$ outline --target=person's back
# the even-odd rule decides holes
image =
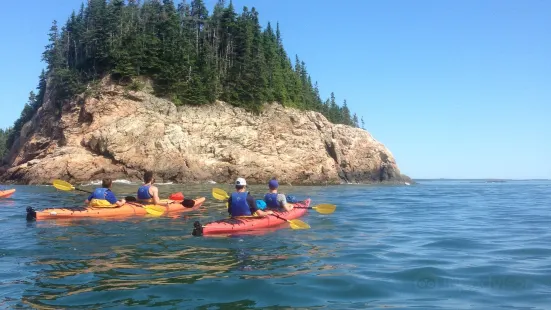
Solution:
[[[249,193],[244,191],[242,192],[237,191],[232,193],[230,197],[230,214],[235,217],[240,216],[249,216],[253,214],[256,210],[251,210],[251,204],[246,200],[252,200],[247,197],[252,197]],[[254,202],[254,197],[253,200]]]
[[[85,201],[85,203],[90,206],[109,206],[113,205],[122,206],[126,201],[124,200],[118,201],[114,194],[110,189],[112,185],[111,179],[103,179],[101,188],[96,188],[93,193],[92,192],[89,196]]]
[[[293,209],[293,205],[288,203],[285,195],[278,193],[277,188],[278,190],[279,185],[277,180],[274,178],[268,182],[269,192],[264,196],[264,200],[266,203],[268,209],[273,209],[280,210],[289,211]]]
[[[159,198],[158,193],[158,188],[153,185],[155,179],[152,171],[146,171],[144,174],[144,185],[140,186],[137,192],[137,201],[141,203],[152,203],[156,205],[162,205]],[[166,205],[168,206],[169,204],[167,201]]]
[[[140,186],[137,192],[137,199],[140,201],[144,202],[148,202],[152,201],[153,196],[150,192],[151,184],[142,184],[144,185]]]

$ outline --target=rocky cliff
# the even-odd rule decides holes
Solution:
[[[177,107],[169,101],[154,97],[146,88],[142,91],[131,91],[104,80],[91,96],[82,95],[71,102],[65,103],[60,112],[48,88],[44,103],[33,118],[24,126],[7,159],[9,164],[2,175],[3,181],[31,184],[48,183],[56,177],[73,182],[95,180],[105,177],[120,179],[139,180],[146,169],[155,171],[158,181],[191,182],[232,182],[238,176],[245,177],[249,183],[263,183],[273,176],[278,177],[281,183],[302,184],[397,182],[411,181],[408,177],[401,174],[390,151],[364,130],[343,125],[333,125],[321,113],[301,111],[268,103],[261,114],[253,114],[220,101],[206,106],[189,106]]]

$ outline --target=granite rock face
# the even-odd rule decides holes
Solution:
[[[94,97],[81,96],[64,104],[62,110],[57,109],[48,89],[44,103],[32,120],[25,124],[7,159],[8,163],[2,176],[4,181],[28,184],[50,183],[55,177],[72,182],[96,180],[106,177],[117,179],[139,180],[145,170],[154,170],[159,181],[170,181],[182,183],[214,181],[220,183],[232,182],[238,176],[246,178],[249,183],[264,183],[274,176],[282,183],[299,184],[327,184],[387,182],[412,182],[407,176],[402,175],[390,151],[363,129],[331,124],[321,113],[301,111],[268,103],[260,114],[254,114],[222,102],[201,106],[189,106],[177,107],[169,101],[155,97],[148,91],[130,91],[104,80],[100,90]]]

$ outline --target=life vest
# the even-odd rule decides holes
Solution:
[[[88,205],[94,207],[101,207],[114,206],[110,202],[104,199],[91,199]]]
[[[279,208],[280,206],[277,200],[278,193],[267,193],[264,198],[268,208]]]
[[[257,209],[264,210],[267,206],[266,202],[263,200],[260,199],[256,200],[256,205]]]
[[[92,198],[89,203],[89,206],[110,206],[112,205],[109,201],[104,198],[106,198],[107,192],[110,189],[104,188],[96,188],[92,194]]]
[[[248,194],[247,192],[235,192],[231,194],[231,216],[235,217],[238,216],[250,216],[251,214],[250,208],[247,202],[247,198]]]
[[[151,185],[143,185],[138,189],[137,194],[137,199],[144,202],[151,202],[153,197],[150,195],[149,190],[149,189]]]

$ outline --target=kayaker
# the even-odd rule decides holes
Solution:
[[[246,216],[251,216],[251,215],[263,217],[273,213],[273,211],[262,211],[256,207],[256,202],[254,198],[250,193],[246,191],[246,180],[243,178],[237,178],[235,185],[236,191],[232,193],[228,201],[228,211],[231,217]]]
[[[152,203],[156,205],[164,205],[169,206],[169,202],[165,203],[161,203],[158,193],[158,188],[155,186],[153,186],[155,179],[152,171],[146,171],[143,178],[144,184],[140,186],[137,192],[137,201],[141,203]]]
[[[279,186],[278,182],[276,178],[272,178],[268,184],[269,188],[269,192],[264,196],[264,200],[266,203],[268,209],[283,209],[286,211],[292,210],[294,206],[292,204],[288,203],[285,195],[277,192]]]
[[[111,190],[112,184],[112,180],[108,178],[102,180],[102,187],[95,189],[93,193],[85,200],[85,204],[92,206],[105,206],[116,205],[120,207],[125,204],[126,200],[124,199],[118,201],[114,194]]]

